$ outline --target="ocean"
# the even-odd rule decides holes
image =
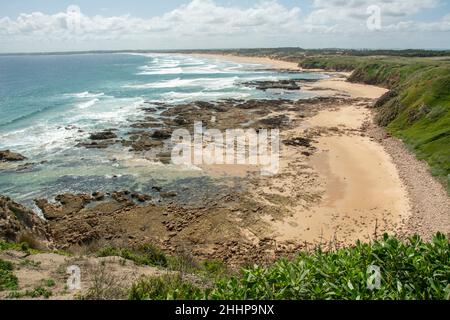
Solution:
[[[142,107],[144,102],[150,103],[167,102],[177,104],[200,100],[207,101],[230,98],[249,99],[299,99],[312,97],[312,93],[298,92],[264,92],[240,85],[240,83],[254,80],[315,79],[323,76],[312,73],[281,73],[265,69],[263,65],[238,63],[213,59],[171,54],[121,54],[32,55],[0,56],[0,150],[9,149],[27,156],[29,165],[20,167],[4,165],[0,170],[0,194],[9,196],[24,203],[31,204],[33,199],[41,197],[51,197],[64,192],[82,192],[126,190],[144,191],[153,183],[170,185],[181,178],[201,177],[201,173],[180,171],[175,168],[168,169],[160,163],[146,163],[144,158],[136,162],[136,155],[116,147],[105,150],[84,149],[76,146],[80,140],[99,130],[113,128],[126,131],[130,122],[144,117]]]

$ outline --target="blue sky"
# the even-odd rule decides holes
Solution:
[[[50,14],[63,11],[70,5],[79,5],[85,14],[92,15],[100,14],[105,15],[117,15],[130,14],[137,17],[146,18],[157,16],[174,9],[181,5],[190,2],[186,0],[169,0],[165,1],[155,0],[132,0],[122,1],[100,0],[28,0],[26,1],[4,1],[0,2],[0,16],[4,16],[15,17],[22,13],[29,13],[35,11],[39,11]],[[443,0],[435,10],[424,10],[417,14],[415,18],[425,21],[431,21],[436,20],[450,13],[450,1]],[[308,14],[311,10],[312,0],[279,0],[278,2],[288,7],[300,7]],[[227,6],[234,6],[249,7],[255,4],[255,0],[217,0],[216,3]]]
[[[0,52],[23,51],[50,51],[116,49],[171,49],[194,48],[263,47],[290,46],[313,47],[388,48],[450,48],[450,1],[446,0],[273,0],[266,1],[234,0],[181,0],[159,1],[129,0],[125,1],[95,0],[29,0],[25,1],[0,1]],[[380,8],[380,26],[376,30],[368,29],[367,20],[371,15],[365,10],[373,4]],[[71,28],[67,19],[74,17],[68,15],[67,8],[71,5],[77,5],[81,10],[78,28]]]

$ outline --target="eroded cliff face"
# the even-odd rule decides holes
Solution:
[[[4,240],[14,242],[20,242],[26,239],[29,241],[32,239],[44,247],[50,246],[51,240],[51,235],[48,229],[46,222],[39,217],[36,213],[20,204],[13,201],[8,197],[0,196],[0,240]]]

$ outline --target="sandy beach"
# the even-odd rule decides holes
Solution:
[[[216,101],[192,101],[181,103],[144,101],[139,109],[143,116],[129,122],[129,133],[119,139],[114,128],[92,134],[78,143],[77,148],[98,148],[110,150],[114,165],[132,166],[138,175],[157,165],[157,172],[169,174],[173,181],[165,184],[163,179],[152,181],[149,190],[127,190],[104,192],[95,189],[85,194],[65,193],[52,199],[44,198],[36,199],[35,203],[47,220],[52,239],[59,249],[77,248],[84,243],[130,247],[151,243],[171,254],[187,254],[199,259],[218,259],[233,267],[257,262],[269,263],[281,257],[290,257],[321,244],[331,244],[332,248],[353,245],[357,240],[370,241],[386,233],[403,236],[417,233],[428,239],[435,230],[450,231],[448,197],[422,165],[414,161],[414,157],[387,138],[386,132],[374,124],[371,108],[376,100],[386,92],[384,88],[347,82],[344,74],[325,72],[325,79],[309,81],[297,80],[239,84],[250,90],[266,91],[272,89],[309,94],[302,99],[280,99],[275,95],[268,99],[220,99]],[[172,164],[169,140],[175,129],[192,131],[196,121],[202,121],[206,127],[224,131],[231,128],[280,130],[280,170],[271,176],[261,175],[260,167],[252,165],[204,165],[194,168],[180,168]],[[262,65],[282,71],[298,70],[296,64],[264,58],[252,58],[223,55],[201,55],[205,57]],[[418,193],[433,193],[433,206],[421,198]],[[427,180],[427,190],[417,184]],[[377,129],[379,137],[372,132]]]
[[[212,59],[218,59],[230,61],[239,63],[254,64],[258,64],[265,65],[269,68],[288,70],[296,71],[300,71],[300,68],[297,63],[283,61],[281,60],[277,60],[266,57],[248,57],[231,55],[221,54],[205,54],[197,53],[195,54],[189,54],[192,56],[207,58]]]
[[[323,96],[361,100],[358,102],[350,101],[336,108],[322,110],[313,117],[298,123],[299,128],[288,131],[285,136],[292,137],[305,135],[305,130],[321,129],[327,131],[338,128],[337,134],[328,134],[317,139],[314,145],[318,152],[308,160],[308,165],[316,173],[323,192],[318,203],[305,209],[299,204],[291,205],[289,209],[292,215],[284,219],[266,219],[275,231],[272,235],[277,241],[307,241],[313,243],[320,239],[327,241],[340,240],[349,245],[358,239],[371,240],[382,232],[403,233],[414,230],[426,237],[443,227],[436,221],[445,221],[449,213],[436,208],[447,208],[448,198],[438,182],[434,186],[435,194],[439,194],[437,205],[431,208],[416,200],[412,190],[418,190],[417,182],[401,173],[405,164],[400,164],[392,159],[404,151],[394,150],[365,134],[363,127],[369,124],[373,129],[372,113],[367,107],[388,91],[387,89],[375,86],[352,83],[345,80],[351,73],[338,73],[334,74],[321,70],[313,70],[327,74],[329,78],[302,85],[302,90],[318,93]],[[265,64],[269,67],[281,69],[300,70],[296,64],[267,58],[242,57],[227,55],[203,55],[213,58],[246,63]],[[278,182],[276,177],[263,188],[265,194],[278,193],[277,186],[284,184],[293,186],[302,180],[284,177]],[[285,170],[304,160],[299,158],[297,153],[285,147],[281,155]],[[423,165],[411,155],[407,165],[410,171]],[[431,226],[423,222],[425,216],[432,216],[434,221]],[[420,228],[415,227],[413,221],[421,220]],[[445,229],[449,229],[450,224],[446,223]],[[412,207],[419,209],[412,213]],[[302,175],[294,170],[295,175]],[[429,179],[434,180],[428,172]],[[419,232],[425,229],[429,231]]]
[[[295,205],[291,208],[293,216],[273,223],[275,238],[279,241],[290,241],[297,240],[313,242],[320,238],[330,240],[334,238],[342,239],[347,243],[352,243],[358,239],[371,239],[377,231],[394,231],[407,221],[410,212],[408,195],[390,155],[381,146],[370,138],[361,136],[360,132],[355,133],[348,130],[360,131],[366,121],[371,121],[370,114],[364,103],[358,105],[350,102],[332,110],[323,110],[309,120],[299,122],[300,129],[289,130],[288,136],[301,136],[305,134],[302,128],[306,126],[310,130],[316,128],[326,129],[339,128],[339,133],[318,138],[315,145],[318,150],[317,154],[309,160],[309,164],[318,175],[323,190],[322,199],[317,205],[304,210]],[[350,83],[339,77],[331,77],[302,86],[302,90],[319,91],[321,95],[362,99],[373,101],[386,93],[386,89],[374,86]],[[264,58],[258,58],[212,55],[210,57],[248,63],[260,63],[283,69],[299,70],[292,63]],[[290,164],[286,166],[291,168],[297,157],[287,148],[283,148],[281,157]],[[270,192],[269,188],[265,187],[265,192]],[[288,183],[296,184],[295,180]]]

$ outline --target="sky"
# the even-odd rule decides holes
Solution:
[[[245,0],[133,0],[121,1],[99,0],[29,0],[25,1],[0,1],[0,52],[37,52],[60,51],[152,49],[207,49],[273,47],[334,48],[404,49],[408,48],[435,49],[450,49],[450,0]]]

